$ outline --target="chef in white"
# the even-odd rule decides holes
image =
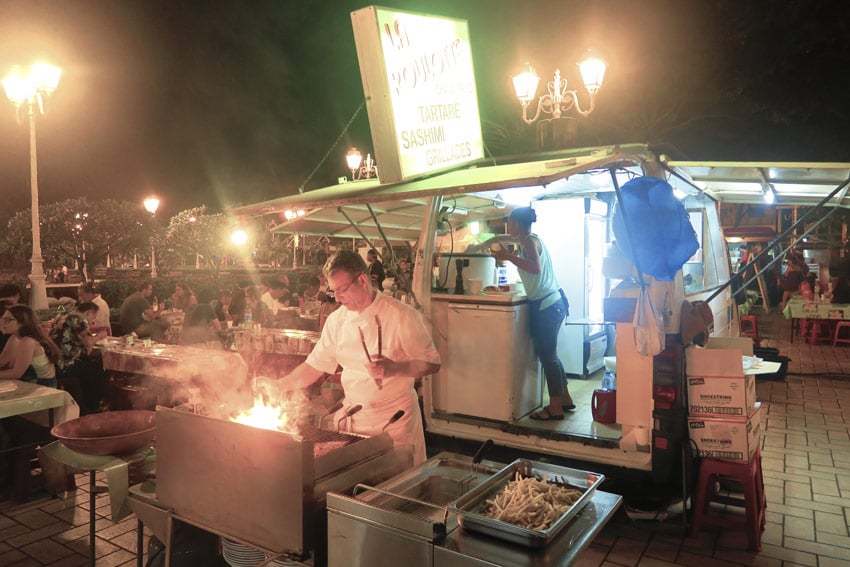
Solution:
[[[369,436],[379,434],[397,410],[404,410],[403,417],[385,429],[397,446],[414,445],[414,465],[426,460],[423,427],[414,380],[439,371],[440,359],[430,333],[418,312],[410,306],[377,292],[369,278],[365,261],[354,251],[344,250],[329,259],[324,268],[330,290],[342,306],[329,316],[318,343],[306,360],[283,379],[288,387],[305,388],[327,373],[332,373],[342,365],[341,383],[345,394],[345,404],[338,417],[357,404],[363,408],[346,420],[352,432]]]

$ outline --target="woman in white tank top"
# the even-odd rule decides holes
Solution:
[[[51,344],[38,324],[31,308],[24,305],[14,305],[6,308],[0,321],[0,331],[9,336],[8,340],[0,355],[0,379],[19,379],[55,388],[57,385],[55,367],[48,353],[52,354]]]

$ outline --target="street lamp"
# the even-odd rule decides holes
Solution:
[[[154,218],[160,202],[158,198],[154,197],[149,197],[144,200],[144,207]],[[151,278],[157,278],[158,276],[156,264],[155,250],[155,246],[152,238],[151,247]]]
[[[2,82],[7,96],[16,108],[18,119],[22,121],[24,111],[28,114],[30,135],[30,158],[32,225],[32,249],[30,281],[31,285],[30,306],[35,310],[48,308],[46,288],[46,278],[43,267],[44,262],[41,249],[37,171],[37,158],[35,120],[36,108],[40,114],[45,114],[45,100],[56,90],[61,74],[61,69],[44,63],[38,63],[31,67],[27,75],[23,75],[21,67],[15,67],[12,71]]]
[[[231,237],[231,241],[234,245],[238,246],[242,246],[246,244],[248,240],[248,235],[246,231],[242,229],[237,229],[232,232]]]
[[[535,97],[540,78],[530,65],[521,73],[513,77],[513,83],[516,95],[522,107],[522,119],[528,124],[535,122],[542,112],[552,115],[552,119],[559,119],[562,113],[574,108],[579,115],[586,117],[594,110],[595,96],[601,87],[606,68],[605,61],[589,52],[578,65],[584,86],[589,94],[589,105],[586,110],[582,110],[578,98],[578,92],[574,90],[567,90],[567,81],[561,78],[560,69],[555,70],[553,81],[547,84],[548,93],[540,96],[538,100],[536,112],[532,118],[528,118],[528,109]]]
[[[197,218],[195,215],[191,215],[188,219],[189,222],[192,227],[192,243],[195,250],[195,269],[198,270],[200,269],[200,255],[198,249],[198,240],[196,230],[197,222]]]
[[[346,155],[346,160],[348,167],[352,173],[352,180],[367,179],[378,176],[378,169],[376,164],[368,152],[365,163],[360,152],[355,148],[351,148]]]

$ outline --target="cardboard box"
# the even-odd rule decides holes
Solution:
[[[695,445],[700,457],[741,462],[749,462],[760,443],[761,425],[761,418],[760,413],[761,403],[755,405],[753,413],[746,418],[707,417],[689,416],[688,421],[689,436]]]
[[[637,303],[637,299],[629,297],[608,297],[603,299],[603,317],[606,322],[612,322],[633,323]]]
[[[741,350],[691,347],[686,350],[686,377],[688,385],[688,402],[689,414],[697,416],[719,416],[746,417],[754,411],[756,400],[756,380],[754,376],[744,374],[742,354]]]
[[[695,416],[738,417],[745,417],[753,412],[756,401],[756,378],[752,375],[735,377],[719,376],[688,376],[688,402],[689,414]]]

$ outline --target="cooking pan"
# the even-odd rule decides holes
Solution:
[[[88,455],[123,455],[135,452],[143,448],[153,440],[156,430],[155,421],[157,412],[140,410],[124,410],[122,411],[111,411],[88,415],[59,424],[51,430],[51,434],[58,439],[69,449]]]

